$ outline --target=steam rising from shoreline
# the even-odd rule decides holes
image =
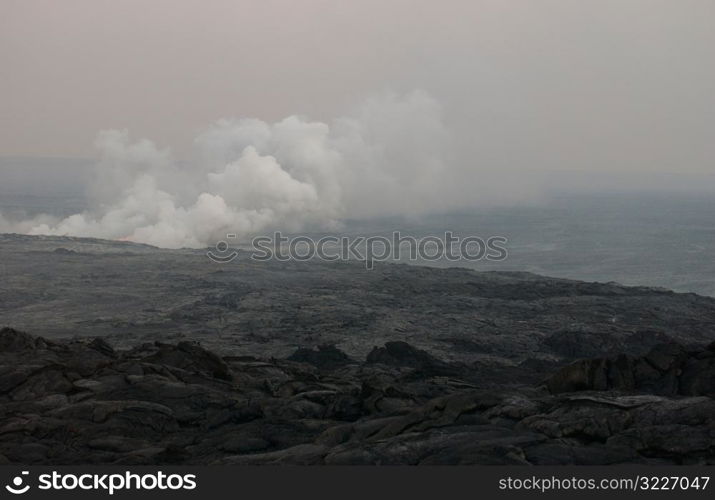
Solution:
[[[464,201],[451,157],[450,139],[439,104],[421,90],[401,96],[390,94],[368,99],[350,116],[339,118],[328,124],[291,116],[273,124],[254,119],[220,120],[196,138],[196,160],[189,165],[174,161],[169,151],[160,149],[148,140],[132,141],[126,131],[102,131],[95,141],[101,157],[90,193],[93,209],[61,219],[42,216],[16,223],[0,218],[0,229],[33,234],[69,235],[129,240],[169,248],[207,246],[224,237],[227,232],[249,235],[268,230],[328,229],[337,227],[342,218],[358,218],[390,214],[411,214],[450,209]]]

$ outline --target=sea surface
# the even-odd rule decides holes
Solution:
[[[387,235],[394,229],[417,236],[440,235],[447,229],[461,236],[474,235],[482,237],[503,236],[507,238],[508,257],[503,261],[414,262],[418,264],[467,267],[482,270],[508,270],[527,271],[550,276],[592,281],[612,281],[624,284],[664,287],[678,291],[715,296],[715,198],[703,196],[619,193],[620,194],[556,195],[544,203],[522,207],[482,209],[466,213],[424,217],[413,221],[393,219],[356,223],[352,229],[354,233]]]

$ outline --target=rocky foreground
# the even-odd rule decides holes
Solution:
[[[154,464],[212,463],[259,464],[505,464],[715,463],[715,299],[654,288],[567,280],[513,272],[487,272],[381,264],[368,272],[360,262],[256,262],[244,251],[231,264],[219,265],[197,250],[165,250],[131,243],[79,238],[0,235],[0,326],[12,326],[0,332],[0,462],[68,464],[101,463]]]
[[[687,348],[674,342],[656,345],[647,354],[583,360],[560,367],[528,361],[517,367],[487,368],[478,364],[445,361],[399,340],[372,349],[364,359],[353,359],[334,346],[297,350],[285,359],[265,359],[236,355],[220,357],[193,342],[149,343],[117,351],[103,339],[49,340],[7,328],[0,331],[0,462],[30,464],[502,464],[615,464],[620,463],[715,464],[715,344]]]

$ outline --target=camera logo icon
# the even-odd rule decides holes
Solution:
[[[215,247],[215,253],[212,249],[206,253],[210,260],[217,263],[222,264],[228,263],[232,261],[238,256],[238,252],[231,248],[226,241],[219,241]],[[226,238],[230,240],[237,240],[237,234],[227,234]]]
[[[5,486],[6,490],[13,494],[17,495],[26,493],[30,489],[29,485],[22,486],[24,478],[22,477],[29,474],[29,471],[22,471],[20,475],[17,476],[12,479],[11,483]]]

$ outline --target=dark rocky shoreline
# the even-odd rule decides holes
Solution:
[[[524,362],[549,368],[575,359],[629,354],[642,355],[656,344],[675,341],[687,346],[704,345],[715,340],[715,299],[690,293],[677,293],[663,289],[560,279],[519,272],[480,272],[457,268],[442,269],[382,263],[369,272],[360,262],[256,262],[245,251],[231,264],[216,264],[199,250],[167,250],[131,243],[81,238],[0,234],[0,327],[7,326],[49,338],[100,337],[121,350],[149,341],[197,341],[216,354],[285,358],[300,348],[333,344],[353,359],[365,359],[373,347],[392,341],[405,341],[445,361],[499,367],[517,367]]]

